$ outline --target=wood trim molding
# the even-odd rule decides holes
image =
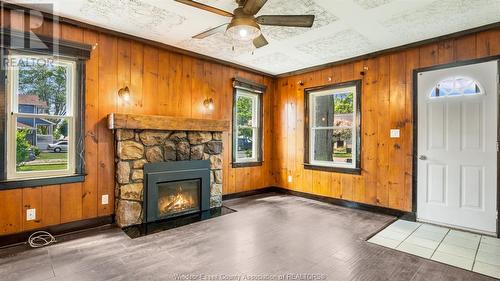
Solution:
[[[144,115],[124,114],[112,113],[108,115],[108,129],[139,129],[162,130],[194,131],[221,132],[230,131],[230,120],[217,120],[203,119],[185,118],[164,116],[152,115]]]
[[[17,51],[53,55],[58,55],[65,56],[81,60],[87,60],[90,58],[92,47],[91,45],[65,40],[58,38],[53,38],[39,34],[34,36],[28,32],[22,32],[8,28],[0,27],[0,34],[1,38],[0,43],[0,47]]]
[[[404,220],[416,221],[416,216],[415,212],[408,212],[400,210],[351,201],[343,199],[334,198],[325,196],[290,190],[285,188],[273,186],[263,188],[235,193],[227,194],[223,194],[223,201],[258,195],[272,195],[272,193],[278,194],[282,194],[300,197],[344,207],[377,213],[397,217]]]
[[[110,227],[114,227],[114,218],[113,214],[108,216],[105,216],[82,220],[61,224],[56,225],[48,226],[42,228],[30,230],[18,233],[4,235],[0,236],[0,249],[8,247],[12,247],[21,244],[19,243],[25,244],[28,239],[30,235],[36,231],[46,231],[50,233],[55,236],[59,242],[65,240],[69,239],[71,233],[75,233],[81,231],[89,231],[94,228],[103,227],[107,225]],[[69,235],[66,239],[62,237],[60,237],[64,235]]]

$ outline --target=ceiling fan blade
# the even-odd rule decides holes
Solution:
[[[296,27],[312,27],[315,17],[314,15],[263,15],[256,18],[257,23],[263,25],[279,26]]]
[[[244,6],[243,7],[243,12],[248,15],[253,15],[257,14],[267,1],[268,0],[247,0]]]
[[[253,43],[256,48],[260,48],[264,46],[268,45],[268,42],[262,34],[261,35],[253,40]]]
[[[228,24],[226,23],[210,29],[203,32],[192,37],[192,38],[199,39],[203,39],[212,35],[219,32],[223,32],[225,31]]]
[[[222,16],[231,17],[233,16],[233,14],[229,12],[201,3],[189,0],[174,0],[177,2],[187,5],[197,8],[214,13]]]

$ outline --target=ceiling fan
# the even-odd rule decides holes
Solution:
[[[195,39],[202,39],[219,32],[226,32],[233,40],[240,41],[252,41],[254,46],[259,48],[269,44],[261,32],[260,25],[295,27],[312,27],[315,17],[314,15],[263,15],[256,17],[255,16],[265,4],[268,0],[236,0],[238,7],[232,13],[201,3],[189,0],[175,0],[175,1],[227,17],[232,17],[231,21],[208,30],[194,36]]]

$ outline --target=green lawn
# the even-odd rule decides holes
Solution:
[[[352,153],[334,153],[334,157],[341,158],[350,158],[352,157]]]
[[[52,152],[41,152],[39,156],[38,155],[37,160],[44,160],[61,159],[67,159],[67,153],[65,152],[58,153]]]
[[[32,165],[16,167],[18,172],[39,171],[46,171],[59,170],[63,170],[67,169],[67,164],[44,164],[40,165]]]

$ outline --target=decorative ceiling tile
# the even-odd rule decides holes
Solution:
[[[203,39],[196,39],[192,38],[182,41],[179,45],[180,47],[199,53],[212,56],[217,55],[223,58],[230,59],[249,53],[249,51],[246,51],[236,48],[233,50],[232,40],[223,33],[218,33],[211,36],[207,37]]]
[[[405,13],[400,14],[381,22],[384,27],[408,43],[454,32],[487,24],[493,22],[500,20],[500,1],[496,0],[439,0],[413,11],[405,11]]]
[[[303,14],[308,15],[315,15],[315,20],[312,28],[296,28],[290,27],[268,26],[261,26],[264,35],[268,38],[276,40],[283,40],[302,34],[311,30],[325,26],[339,19],[336,16],[329,12],[321,6],[317,4],[312,0],[275,0],[273,1],[268,1],[258,15],[299,15]]]
[[[339,60],[364,54],[369,52],[374,48],[371,44],[364,36],[353,30],[345,30],[332,35],[296,46],[296,49],[308,55],[311,55],[321,59],[335,60]]]
[[[232,41],[222,33],[214,35],[204,40],[195,40],[190,37],[232,19],[205,11],[171,0],[3,0],[1,1],[28,6],[37,3],[53,4],[55,14],[97,26],[189,50],[219,59],[253,68],[272,74],[278,74],[336,61],[443,35],[500,21],[500,0],[268,0],[258,15],[314,14],[316,18],[313,28],[295,28],[263,26],[262,30],[270,44],[255,51],[232,50]],[[231,12],[237,7],[236,0],[194,0]]]
[[[371,9],[376,8],[383,5],[387,4],[394,1],[395,0],[354,0],[354,2],[365,9]]]
[[[253,59],[249,61],[249,65],[253,65],[257,68],[262,69],[271,69],[276,73],[281,73],[286,72],[291,70],[289,69],[296,69],[304,63],[297,59],[298,58],[291,57],[283,53],[279,52],[264,55]]]
[[[80,9],[80,11],[84,16],[93,17],[100,17],[111,24],[124,23],[131,25],[140,30],[150,32],[156,35],[160,35],[173,28],[182,24],[187,19],[184,17],[175,13],[140,0],[86,0]]]

